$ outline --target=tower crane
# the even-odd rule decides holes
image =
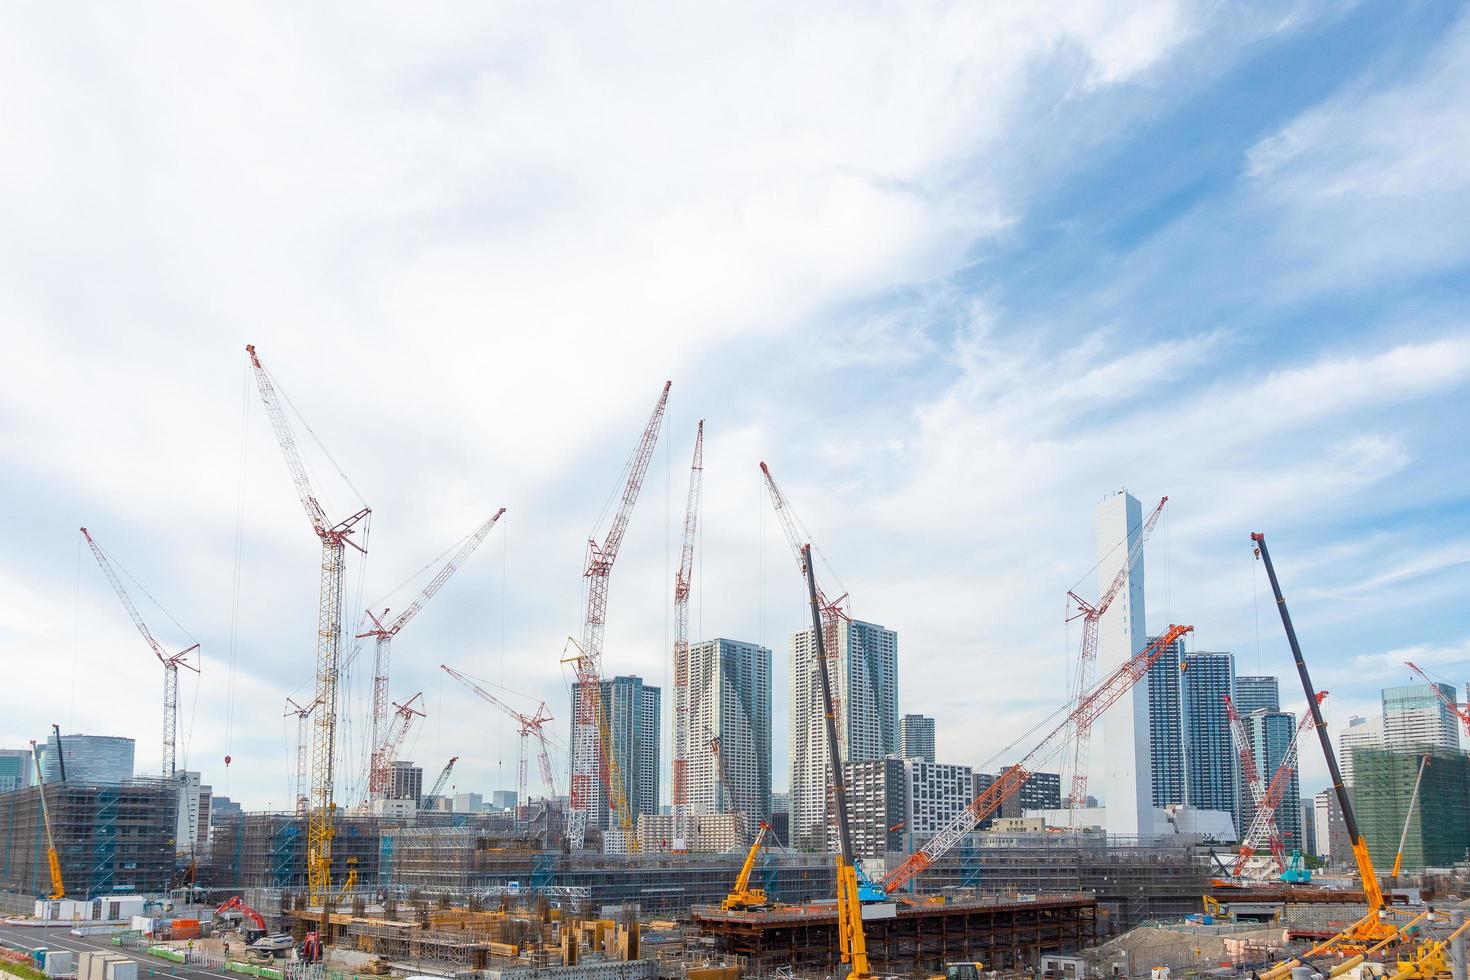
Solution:
[[[432,808],[434,802],[440,798],[451,774],[458,760],[458,756],[453,756],[449,760],[436,779],[428,793],[422,797],[419,808],[420,811],[426,811]]]
[[[388,678],[391,641],[422,609],[479,546],[506,510],[502,507],[474,530],[455,553],[443,565],[414,601],[395,618],[386,622],[389,610],[376,614],[371,609],[365,612],[373,627],[356,635],[356,639],[375,638],[374,672],[369,744],[373,750],[369,761],[368,790],[370,800],[383,798],[388,789],[392,760],[384,757],[379,750],[388,728]]]
[[[265,406],[299,500],[321,545],[314,702],[318,706],[314,717],[311,759],[311,797],[307,825],[308,893],[313,904],[323,902],[331,895],[332,839],[334,835],[335,786],[334,773],[341,645],[345,549],[348,544],[365,555],[367,549],[351,539],[358,526],[369,519],[372,510],[366,506],[335,524],[330,521],[318,501],[272,381],[252,345],[245,346],[261,399]]]
[[[402,703],[394,703],[395,711],[384,740],[379,750],[387,760],[387,764],[390,770],[401,746],[415,718],[426,716],[424,712],[413,705],[422,696],[420,691]]]
[[[1285,750],[1269,784],[1256,796],[1253,788],[1254,810],[1252,820],[1244,836],[1232,872],[1235,876],[1243,873],[1250,857],[1259,850],[1261,843],[1266,842],[1279,872],[1287,871],[1287,857],[1284,843],[1275,816],[1297,767],[1298,742],[1303,732],[1313,727],[1310,711],[1302,718]],[[1318,705],[1326,696],[1326,692],[1318,692],[1316,699]],[[1245,735],[1242,722],[1237,739]],[[1256,774],[1256,786],[1260,786],[1260,776]],[[1231,727],[1239,717],[1237,712]]]
[[[1345,787],[1339,766],[1282,592],[1270,556],[1263,532],[1252,532],[1255,553],[1265,566],[1276,603],[1329,771],[1331,782],[1339,803],[1361,879],[1367,906],[1367,915],[1349,930],[1346,939],[1353,945],[1372,945],[1394,934],[1393,926],[1384,920],[1385,901],[1369,852],[1367,843],[1358,825],[1350,796]]]
[[[1083,693],[1070,713],[1015,765],[1003,769],[995,781],[903,863],[882,878],[882,887],[890,894],[902,887],[944,855],[979,823],[996,811],[1003,802],[1016,794],[1040,764],[1064,749],[1071,733],[1091,723],[1143,678],[1164,649],[1194,628],[1187,625],[1171,625],[1163,634],[1155,638],[1090,691]]]
[[[1434,694],[1448,710],[1458,718],[1464,727],[1466,735],[1470,737],[1470,704],[1463,706],[1459,705],[1455,698],[1446,694],[1437,683],[1431,680],[1420,667],[1411,662],[1406,662],[1406,666],[1414,673],[1424,680]]]
[[[516,710],[460,672],[446,665],[441,665],[441,669],[478,696],[517,722],[519,734],[519,749],[517,771],[518,805],[528,801],[528,743],[530,738],[535,738],[539,745],[538,763],[548,797],[553,798],[558,795],[544,727],[549,722],[554,720],[544,702],[539,703],[535,711],[528,715]]]
[[[1074,691],[1078,698],[1092,687],[1096,672],[1100,620],[1128,582],[1132,569],[1140,557],[1168,499],[1165,495],[1141,524],[1138,535],[1129,546],[1123,563],[1108,587],[1095,603],[1090,603],[1071,591],[1067,594],[1078,609],[1068,620],[1082,618],[1082,641],[1077,663]],[[1073,813],[1085,806],[1087,794],[1091,725],[1089,721],[1077,728],[1073,744],[1073,771],[1070,796]]]
[[[690,475],[680,561],[674,586],[675,636],[673,651],[674,673],[674,711],[672,777],[673,838],[672,849],[675,853],[686,853],[690,831],[688,792],[689,643],[688,634],[688,602],[691,589],[693,562],[702,480],[702,450],[704,421],[700,420],[698,424]]]
[[[610,575],[631,518],[631,513],[652,458],[672,383],[667,381],[630,459],[620,504],[601,545],[589,537],[584,575],[586,582],[586,602],[583,626],[583,639],[573,659],[579,684],[572,747],[572,777],[567,835],[572,848],[582,848],[596,780],[600,778],[616,813],[625,847],[637,851],[637,836],[631,834],[631,815],[613,747],[600,741],[605,718],[601,686],[601,660],[607,611]]]
[[[297,717],[297,734],[294,782],[296,812],[301,815],[306,814],[308,805],[307,780],[307,753],[310,719],[318,701],[309,702],[304,708],[288,696],[284,717]]]
[[[185,660],[189,654],[199,649],[199,644],[195,643],[176,654],[168,655],[154,637],[127,593],[106,555],[85,526],[80,531],[101,568],[134,624],[152,650],[164,669],[163,723],[162,730],[162,777],[172,783],[176,775],[176,737],[178,713],[178,672],[180,665],[197,673],[199,668]]]
[[[762,460],[760,467],[775,513],[782,527],[783,533],[798,563],[798,567],[804,575],[810,551],[799,523],[788,502],[776,483],[768,465]],[[850,619],[846,607],[848,596],[844,594],[830,600],[817,585],[817,596],[820,607],[820,620],[829,672],[839,655],[839,638],[840,624]],[[846,731],[842,700],[839,693],[833,690],[833,705],[838,731]]]

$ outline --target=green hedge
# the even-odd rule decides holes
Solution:
[[[0,958],[0,970],[29,980],[45,980],[43,972],[27,966]]]

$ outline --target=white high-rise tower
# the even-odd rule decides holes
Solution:
[[[1146,675],[1103,714],[1104,780],[1107,832],[1113,835],[1147,838],[1153,835],[1153,823],[1148,680]],[[1141,552],[1129,572],[1126,585],[1099,621],[1097,677],[1105,677],[1146,646],[1143,561]],[[1101,502],[1096,511],[1099,593],[1108,589],[1140,532],[1143,517],[1139,500],[1122,490]]]

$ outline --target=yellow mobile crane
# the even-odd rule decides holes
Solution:
[[[847,804],[847,798],[837,735],[833,696],[827,669],[827,653],[825,649],[821,617],[823,606],[819,599],[814,577],[810,544],[802,547],[802,558],[807,582],[815,645],[815,664],[822,694],[834,806],[836,811],[839,849],[836,860],[836,873],[839,953],[842,962],[850,964],[847,980],[872,980],[863,931],[858,877],[854,859]]]
[[[36,741],[32,739],[31,744],[37,780],[37,786],[40,797],[48,845],[48,861],[52,893],[49,897],[53,900],[64,899],[65,893],[58,853],[55,845],[54,836],[47,803],[43,776]],[[60,741],[58,733],[58,752],[60,749]]]
[[[739,873],[733,888],[721,904],[721,908],[726,911],[762,909],[769,901],[763,889],[748,887],[756,859],[764,843],[770,828],[768,823],[762,819],[759,825],[759,830]]]
[[[1251,533],[1256,554],[1264,564],[1293,657],[1325,758],[1334,790],[1339,803],[1361,879],[1367,906],[1367,915],[1343,934],[1343,948],[1358,952],[1392,938],[1398,931],[1387,919],[1383,893],[1371,860],[1366,840],[1360,831],[1350,797],[1346,790],[1336,756],[1301,650],[1262,532]]]

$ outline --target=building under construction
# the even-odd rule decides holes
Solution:
[[[198,883],[208,888],[235,892],[247,888],[293,889],[306,887],[306,817],[292,813],[257,812],[231,815],[217,821],[212,830],[208,857],[199,868]],[[336,817],[332,851],[334,881],[344,882],[354,866],[360,882],[368,883],[377,881],[384,817],[352,815]]]
[[[1400,840],[1404,840],[1402,867],[1418,870],[1428,867],[1446,868],[1464,859],[1470,844],[1470,760],[1460,753],[1442,749],[1425,749],[1409,752],[1357,747],[1353,753],[1355,772],[1354,800],[1358,819],[1376,866],[1393,867]],[[1426,756],[1417,798],[1413,792]]]
[[[45,806],[49,814],[68,898],[87,898],[120,892],[157,893],[168,890],[176,869],[177,787],[160,780],[134,779],[126,783],[113,785],[70,781],[45,784]],[[45,817],[39,785],[0,794],[0,889],[39,897],[50,893]]]

